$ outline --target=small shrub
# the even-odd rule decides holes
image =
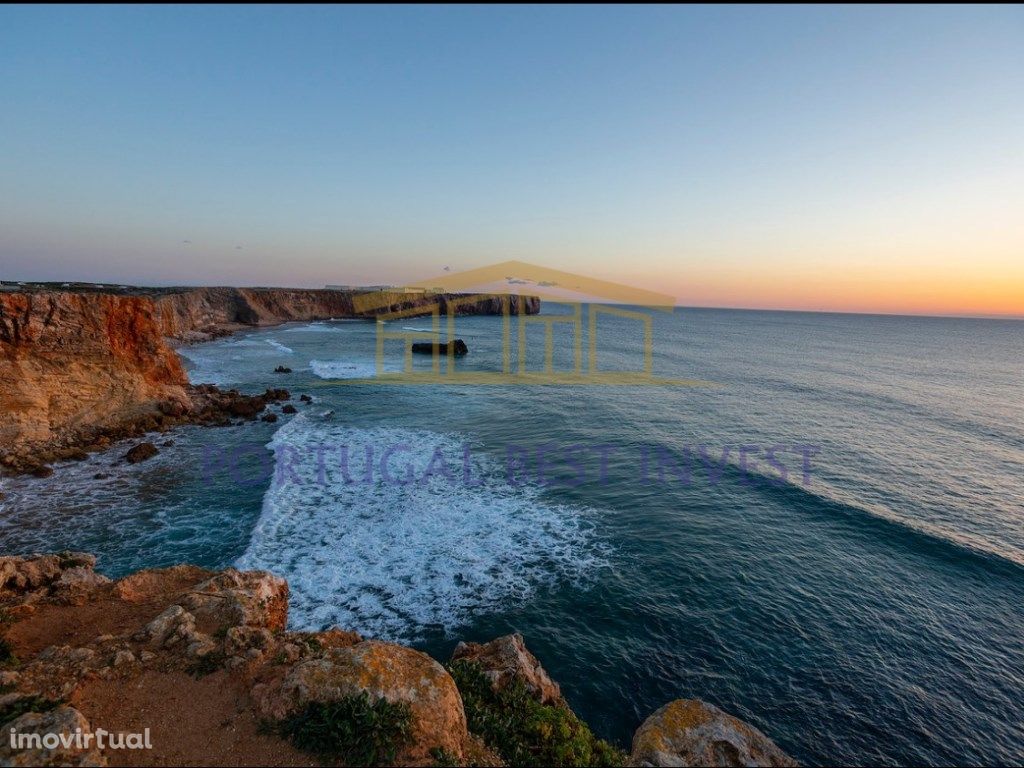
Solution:
[[[6,637],[0,636],[0,667],[8,667],[18,665],[18,659],[13,650],[12,646]]]
[[[188,670],[197,679],[213,673],[221,669],[227,657],[222,651],[213,650],[202,656],[198,657]]]
[[[477,663],[457,660],[448,667],[463,699],[469,730],[482,738],[486,745],[498,752],[507,765],[596,766],[622,766],[625,760],[625,753],[604,741],[596,738],[587,726],[567,707],[540,703],[520,681],[514,680],[497,693]]]
[[[324,758],[340,759],[344,764],[370,766],[392,764],[399,750],[409,741],[411,729],[411,711],[406,703],[391,703],[381,698],[372,704],[366,691],[358,695],[324,703],[316,702],[308,704],[305,709],[281,722],[278,733],[289,738],[296,747]]]
[[[28,712],[45,712],[59,705],[61,702],[43,698],[36,696],[24,696],[13,701],[0,708],[0,725],[5,724]]]
[[[438,747],[430,749],[430,755],[433,761],[433,765],[437,768],[457,768],[461,765],[457,758],[449,753],[445,749]]]

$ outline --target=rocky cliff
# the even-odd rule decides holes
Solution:
[[[0,292],[0,463],[9,468],[30,471],[70,450],[129,435],[159,426],[165,415],[180,416],[196,410],[180,360],[167,343],[205,340],[247,326],[262,326],[285,322],[373,316],[387,311],[441,308],[442,313],[471,314],[499,314],[502,300],[492,296],[422,295],[383,292],[373,294],[377,307],[361,311],[354,291],[272,288],[118,289],[111,293],[85,287],[75,290],[58,290],[49,285],[22,285],[17,292]],[[532,314],[539,311],[539,298],[511,296],[511,312]],[[27,452],[41,452],[51,456],[37,461],[25,457]]]
[[[481,296],[467,300],[467,296],[452,294],[407,294],[399,292],[375,292],[372,296],[377,307],[371,310],[360,309],[356,298],[362,294],[353,291],[273,288],[196,288],[177,291],[170,290],[154,297],[156,311],[163,334],[168,337],[187,341],[206,338],[223,330],[247,326],[271,325],[291,321],[307,321],[340,318],[372,317],[381,313],[422,308],[426,314],[434,304],[439,305],[441,313],[497,315],[502,312],[501,299],[493,296]],[[528,296],[510,296],[510,310],[512,314],[537,314],[540,306],[539,298]]]
[[[155,408],[161,402],[185,403],[187,378],[177,355],[165,343],[152,300],[146,297],[48,292],[0,294],[0,449],[17,445],[50,443],[84,427],[132,417]]]
[[[760,731],[698,700],[676,700],[659,709],[638,728],[630,754],[596,737],[578,717],[520,635],[509,635],[484,643],[460,643],[446,664],[405,646],[369,639],[337,627],[318,632],[290,631],[287,626],[289,589],[285,581],[267,572],[211,571],[185,565],[136,573],[114,582],[94,572],[95,557],[78,553],[0,559],[0,765],[343,765],[788,766],[796,764]],[[118,747],[73,738],[75,733],[98,735],[121,734]],[[57,733],[48,744],[30,745],[28,738]]]

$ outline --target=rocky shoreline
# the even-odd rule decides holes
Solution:
[[[438,304],[443,314],[501,314],[501,299],[487,295],[377,293],[378,305],[371,311],[360,311],[355,291],[272,288],[96,288],[85,285],[62,289],[51,284],[26,284],[14,292],[0,293],[0,471],[49,475],[52,462],[84,459],[87,452],[104,449],[115,442],[189,423],[227,423],[233,418],[252,419],[265,403],[281,398],[268,393],[250,396],[231,391],[191,386],[174,345],[205,341],[243,329],[296,321],[373,317],[390,311],[429,312]],[[510,296],[512,314],[539,312],[539,298],[526,296]]]
[[[44,478],[53,473],[52,463],[85,460],[89,454],[110,449],[114,444],[153,433],[162,434],[182,425],[229,426],[257,420],[270,404],[291,400],[289,390],[281,388],[268,389],[262,394],[246,395],[234,389],[222,390],[214,385],[185,385],[186,401],[174,400],[158,402],[153,412],[136,414],[112,423],[66,431],[58,438],[43,446],[28,446],[0,451],[0,467],[12,474],[30,474]],[[132,451],[152,443],[139,443],[129,449],[125,459],[135,464]],[[276,420],[276,413],[262,416],[263,420]]]
[[[59,734],[54,746],[15,748],[15,736],[0,743],[1,765],[320,765],[324,764],[467,765],[744,765],[787,766],[796,764],[758,730],[704,702],[680,699],[666,704],[639,726],[628,753],[598,739],[572,711],[561,691],[517,634],[481,643],[460,643],[445,665],[412,648],[367,638],[338,627],[315,633],[288,630],[288,583],[266,571],[211,571],[188,565],[141,571],[113,582],[94,571],[95,557],[77,552],[0,559],[0,724],[6,734]],[[123,735],[120,747],[96,745],[99,733]],[[137,735],[136,745],[151,744],[130,750],[124,734]]]

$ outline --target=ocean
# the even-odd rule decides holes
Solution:
[[[375,637],[408,643],[444,660],[459,639],[482,640],[519,630],[580,715],[601,735],[627,748],[633,730],[655,709],[675,697],[702,698],[756,725],[801,762],[837,764],[1024,764],[1024,321],[679,309],[652,315],[652,366],[659,379],[699,379],[707,386],[555,384],[394,385],[374,382],[376,322],[332,321],[281,325],[182,349],[191,379],[252,392],[285,385],[299,413],[228,428],[187,427],[155,438],[161,454],[136,466],[119,462],[127,445],[57,469],[51,478],[5,478],[0,487],[0,552],[91,550],[108,576],[187,561],[210,567],[268,568],[290,580],[292,627],[316,629],[334,624]],[[501,318],[465,316],[457,325],[471,352],[455,363],[459,372],[501,371]],[[644,363],[637,323],[601,316],[598,358],[602,370],[633,370]],[[571,326],[556,326],[554,368],[572,365]],[[543,366],[543,328],[527,333],[527,367]],[[422,318],[384,325],[388,331],[430,327]],[[385,346],[387,371],[403,365],[399,347]]]

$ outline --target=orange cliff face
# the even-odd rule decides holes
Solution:
[[[164,343],[152,299],[147,297],[51,292],[0,294],[0,451],[57,442],[84,428],[114,424],[156,410],[160,403],[170,401],[188,404],[185,388],[188,381],[178,356]]]

